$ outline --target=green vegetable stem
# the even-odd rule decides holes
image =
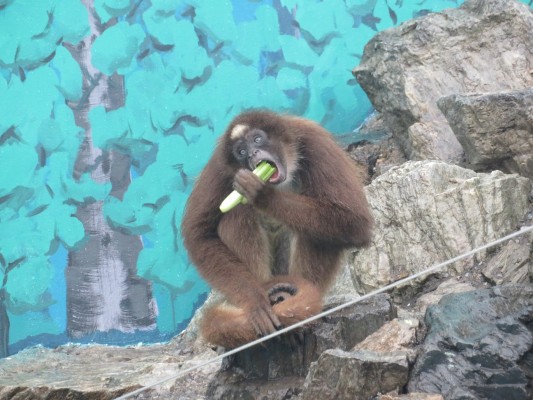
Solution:
[[[237,191],[233,191],[224,199],[219,208],[222,213],[225,213],[229,211],[239,204],[246,204],[247,199]],[[253,173],[265,182],[273,175],[276,170],[277,169],[265,161],[263,161],[254,169]]]

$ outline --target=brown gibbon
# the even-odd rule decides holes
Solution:
[[[228,348],[235,347],[321,312],[322,298],[334,279],[346,249],[365,246],[370,243],[373,221],[364,193],[360,171],[353,160],[335,142],[331,134],[319,125],[306,119],[258,110],[245,112],[234,119],[220,139],[214,153],[199,177],[189,198],[182,224],[182,235],[191,260],[208,283],[224,295],[226,302],[209,308],[200,324],[202,333],[209,342]],[[223,214],[219,209],[220,202],[233,190],[238,190],[248,201]],[[252,172],[262,160],[276,167],[276,171],[265,183]]]

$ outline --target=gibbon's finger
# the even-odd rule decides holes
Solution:
[[[281,324],[277,316],[271,310],[257,309],[251,316],[251,322],[259,338],[260,337],[265,336],[274,332],[280,328]]]
[[[264,182],[254,174],[250,171],[245,169],[241,169],[236,173],[233,185],[234,190],[242,194],[247,200],[249,202],[253,203],[253,202],[261,190],[264,186]]]
[[[254,330],[256,334],[256,338],[260,338],[266,335],[267,328],[260,323],[260,322],[253,319],[250,321]]]

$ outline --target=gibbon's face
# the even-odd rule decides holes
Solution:
[[[272,184],[280,184],[286,181],[290,172],[287,167],[287,159],[286,154],[283,150],[283,146],[281,142],[264,131],[260,129],[254,128],[239,124],[234,127],[230,133],[230,138],[233,142],[232,149],[232,155],[240,167],[254,170],[260,162],[265,161],[276,167],[276,171],[269,180],[268,182]]]

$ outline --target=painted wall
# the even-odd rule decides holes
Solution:
[[[280,0],[262,1],[240,0],[82,0],[0,0],[0,211],[0,357],[35,344],[53,346],[70,341],[122,344],[166,340],[183,329],[194,311],[204,300],[208,289],[186,257],[179,231],[183,208],[195,177],[209,158],[218,136],[236,113],[248,107],[267,107],[312,118],[339,135],[354,130],[371,111],[370,103],[350,73],[361,57],[365,43],[378,31],[431,11],[456,6],[462,1],[440,0],[405,1],[401,0]]]

